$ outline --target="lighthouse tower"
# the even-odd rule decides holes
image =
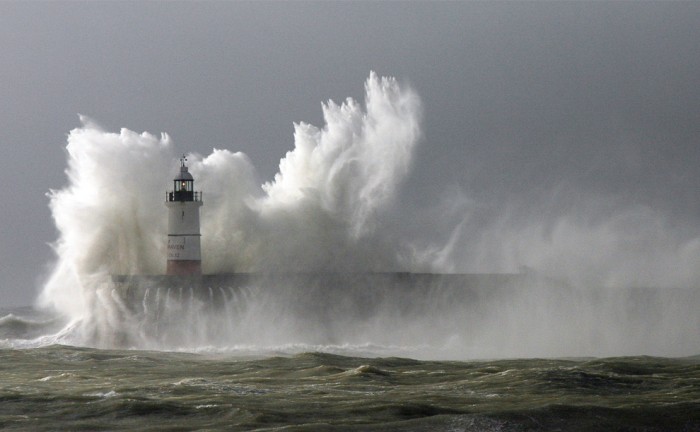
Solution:
[[[166,275],[201,275],[201,262],[199,208],[203,205],[201,192],[194,192],[194,180],[186,165],[186,159],[183,154],[180,170],[174,181],[174,189],[166,194],[166,205],[169,211],[168,224],[168,244],[167,248],[168,254]]]

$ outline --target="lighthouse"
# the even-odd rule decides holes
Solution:
[[[194,191],[194,180],[186,165],[186,159],[183,154],[179,173],[174,180],[173,190],[166,193],[166,205],[169,211],[168,222],[168,242],[167,249],[168,253],[166,275],[201,275],[201,256],[200,239],[199,208],[203,205],[201,192]]]

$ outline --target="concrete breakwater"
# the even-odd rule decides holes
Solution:
[[[94,327],[96,344],[163,349],[185,349],[193,347],[236,347],[244,352],[270,349],[315,350],[319,347],[353,345],[379,347],[394,356],[393,348],[409,346],[416,350],[401,355],[429,356],[434,349],[447,350],[445,355],[468,356],[599,355],[648,353],[695,354],[700,346],[700,321],[693,306],[700,302],[700,290],[696,287],[602,287],[573,285],[532,274],[437,274],[397,273],[346,273],[228,274],[193,276],[113,276],[110,296],[100,296],[105,306],[97,317],[106,325]],[[688,341],[687,345],[677,345],[676,340]]]
[[[333,309],[341,302],[345,311],[352,310],[368,312],[387,302],[405,307],[422,303],[421,299],[448,297],[452,300],[470,298],[474,300],[534,281],[533,277],[522,274],[442,274],[426,273],[387,272],[383,273],[238,273],[207,275],[175,276],[171,275],[118,275],[112,277],[116,292],[130,310],[137,313],[157,310],[177,304],[181,307],[193,306],[219,309],[235,298],[254,292],[263,292],[286,300],[290,306],[294,303],[307,306],[316,305],[319,311]]]

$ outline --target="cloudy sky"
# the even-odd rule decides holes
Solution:
[[[448,200],[463,203],[452,209],[471,209],[468,227],[476,231],[504,213],[512,226],[536,223],[545,228],[565,215],[579,215],[584,226],[628,208],[646,209],[676,237],[700,237],[700,2],[337,2],[317,3],[295,2],[0,2],[0,140],[3,177],[0,242],[0,307],[31,303],[53,257],[50,245],[57,237],[45,193],[66,184],[66,135],[80,125],[78,113],[87,115],[112,132],[124,127],[135,131],[168,132],[177,150],[209,154],[214,147],[247,153],[263,181],[272,179],[282,157],[293,148],[293,123],[303,121],[322,127],[321,102],[363,97],[363,84],[371,71],[395,77],[415,90],[423,102],[423,136],[412,171],[401,193],[398,229],[419,237],[449,237],[449,225],[466,221],[461,214],[444,216],[446,231],[424,222]]]

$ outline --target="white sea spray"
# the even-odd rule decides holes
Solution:
[[[446,227],[436,239],[397,235],[396,204],[422,138],[420,98],[410,87],[372,73],[366,82],[364,103],[348,99],[340,105],[330,101],[323,105],[324,126],[296,123],[293,148],[281,160],[277,176],[263,184],[246,154],[216,148],[208,155],[187,154],[196,189],[205,193],[201,217],[203,269],[205,273],[367,273],[389,271],[516,272],[544,276],[496,290],[476,290],[477,296],[459,296],[443,287],[427,287],[413,297],[402,292],[385,297],[365,285],[347,290],[356,299],[368,297],[370,307],[352,312],[342,296],[330,300],[324,310],[313,308],[328,292],[315,285],[298,295],[259,286],[204,287],[209,301],[222,300],[221,308],[214,314],[191,287],[147,286],[132,306],[115,287],[112,275],[153,275],[165,272],[166,212],[163,202],[178,164],[170,137],[122,130],[118,133],[106,131],[83,115],[82,126],[69,132],[67,148],[67,186],[49,193],[50,206],[60,237],[53,243],[57,262],[37,302],[64,315],[68,323],[59,333],[44,335],[31,341],[9,342],[11,346],[58,344],[112,346],[169,350],[253,353],[317,351],[444,358],[520,356],[651,354],[690,355],[700,350],[696,305],[700,240],[691,231],[667,226],[661,210],[642,207],[616,207],[610,198],[586,196],[568,210],[552,215],[520,215],[513,208],[477,224],[480,204],[460,190],[448,192],[427,214],[423,226]],[[677,290],[630,291],[631,287],[652,286]]]

